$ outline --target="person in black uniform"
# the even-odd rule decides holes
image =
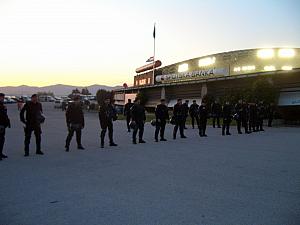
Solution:
[[[268,123],[268,127],[272,127],[272,124],[275,112],[275,108],[274,103],[270,103],[267,108],[267,113]]]
[[[265,107],[263,101],[259,102],[259,103],[257,107],[257,130],[260,131],[264,131],[263,126],[263,121],[265,117]]]
[[[239,100],[237,104],[235,106],[235,119],[237,123],[237,130],[239,134],[242,134],[241,128],[242,122],[242,100]]]
[[[255,103],[250,103],[249,106],[249,131],[252,132],[256,132],[256,126],[257,112],[257,108]]]
[[[25,157],[29,156],[29,148],[31,137],[32,132],[34,132],[36,140],[36,154],[41,155],[43,155],[43,152],[41,150],[41,135],[42,131],[41,128],[41,123],[43,123],[45,119],[43,116],[42,103],[38,102],[38,98],[36,94],[31,95],[31,101],[28,101],[23,107],[20,113],[20,118],[21,122],[25,124],[25,129],[24,127],[25,135],[25,142],[24,140],[25,148]],[[25,115],[26,112],[26,117]]]
[[[231,135],[229,129],[230,131],[230,125],[232,118],[232,108],[229,102],[230,101],[226,101],[224,107],[223,105],[222,114],[223,118],[222,133],[223,137],[225,134],[225,129],[226,131],[226,135]]]
[[[137,135],[138,130],[139,132],[139,143],[146,143],[143,139],[144,128],[144,124],[146,120],[146,116],[144,107],[141,104],[139,99],[136,99],[133,106],[131,108],[131,118],[133,123],[134,121],[135,125],[133,132],[133,144],[137,144],[136,137]]]
[[[249,112],[248,108],[249,109],[247,102],[244,101],[242,105],[241,119],[242,125],[243,126],[245,130],[245,134],[249,134],[250,133],[248,129]]]
[[[180,133],[181,138],[186,138],[185,134],[184,136],[184,132],[185,114],[185,110],[182,103],[182,99],[178,99],[177,102],[178,103],[174,105],[173,111],[173,115],[175,124],[173,132],[173,139],[176,139],[177,131],[179,127]]]
[[[124,107],[124,111],[123,113],[125,117],[126,115],[126,120],[128,132],[132,131],[130,129],[130,124],[129,126],[131,119],[131,107],[133,106],[133,102],[132,104],[131,99],[128,99],[128,101],[125,105]]]
[[[5,105],[4,106],[4,102],[5,94],[4,93],[0,93],[0,160],[1,160],[8,157],[7,156],[3,154],[3,150],[5,141],[5,134],[6,128],[10,128],[11,127],[10,122],[10,120],[7,114],[7,109]]]
[[[206,129],[208,116],[208,110],[205,102],[202,102],[200,107],[199,108],[199,133],[200,137],[207,137],[206,133]]]
[[[211,106],[211,110],[213,118],[213,127],[214,129],[217,121],[217,127],[220,128],[221,128],[220,123],[220,118],[222,109],[221,105],[217,102],[219,101],[215,101]]]
[[[189,109],[189,113],[191,117],[192,123],[192,127],[194,130],[195,119],[198,127],[199,125],[199,121],[198,112],[199,106],[196,102],[196,100],[193,100],[193,102]]]
[[[102,129],[100,137],[101,139],[101,148],[104,148],[104,143],[105,135],[108,128],[108,134],[109,138],[110,146],[116,146],[118,145],[114,143],[113,138],[113,120],[114,122],[117,118],[116,110],[115,109],[111,103],[111,102],[110,98],[106,98],[104,103],[100,107],[99,114],[99,118],[101,129]]]
[[[184,129],[187,129],[186,125],[186,121],[188,116],[189,110],[189,100],[186,100],[185,103],[182,104],[184,115]]]
[[[80,150],[84,150],[84,148],[81,143],[81,139],[82,129],[83,129],[85,124],[84,120],[84,116],[79,96],[75,96],[74,98],[74,102],[70,103],[67,108],[66,111],[66,121],[68,129],[68,135],[67,135],[65,148],[68,153],[70,144],[75,131],[76,133],[77,148]]]
[[[155,141],[158,142],[158,135],[160,132],[160,141],[168,141],[164,138],[164,134],[166,125],[166,121],[170,119],[169,118],[168,108],[165,103],[165,99],[161,99],[161,104],[157,105],[156,109],[155,110],[156,122],[155,137]]]

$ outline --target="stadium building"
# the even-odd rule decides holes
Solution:
[[[250,83],[261,77],[266,77],[268,81],[280,90],[278,105],[283,113],[293,115],[296,119],[300,120],[300,48],[272,48],[268,49],[254,49],[234,51],[215,54],[187,60],[163,67],[161,67],[161,62],[157,61],[151,64],[146,65],[137,69],[134,78],[134,86],[116,90],[115,95],[116,105],[124,105],[129,98],[134,99],[136,94],[141,91],[146,95],[148,99],[145,107],[155,107],[159,102],[161,98],[166,99],[169,107],[173,106],[178,98],[191,101],[196,99],[199,104],[204,96],[208,94],[218,98],[223,96],[227,93],[234,89],[242,89],[248,87]]]

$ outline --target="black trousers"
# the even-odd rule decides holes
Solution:
[[[101,140],[101,145],[104,145],[104,141],[106,132],[108,130],[109,141],[110,143],[114,143],[113,138],[113,125],[112,121],[108,121],[108,122],[102,125],[101,128],[102,128],[100,136]]]
[[[242,126],[244,127],[245,131],[245,133],[248,133],[249,132],[248,128],[248,124],[247,120],[242,120]]]
[[[241,130],[242,123],[241,119],[238,119],[236,120],[237,124],[237,129],[238,133],[239,133],[243,132]]]
[[[199,135],[202,136],[206,135],[206,129],[207,123],[207,119],[203,120],[200,119],[199,130]]]
[[[137,132],[139,131],[139,139],[140,141],[143,140],[144,127],[144,123],[142,122],[136,122],[136,125],[133,131],[133,134],[132,138],[133,136],[133,141],[136,141]]]
[[[71,127],[68,130],[68,134],[66,140],[66,147],[69,147],[70,145],[70,143],[75,132],[76,132],[76,136],[77,146],[81,146],[81,138],[82,132],[81,130],[83,129],[75,129]]]
[[[231,119],[227,118],[223,118],[222,132],[223,136],[225,134],[225,130],[226,130],[226,134],[227,134],[231,133],[229,131],[230,127]]]
[[[251,131],[255,132],[256,130],[256,120],[251,119],[250,121],[249,119],[249,131]]]
[[[217,121],[217,126],[220,127],[220,116],[216,115],[217,116],[213,116],[213,127],[214,129]]]
[[[184,135],[184,129],[185,123],[185,119],[180,120],[182,119],[178,120],[177,121],[176,119],[174,128],[173,133],[173,138],[176,138],[177,132],[179,127],[181,137],[185,136]]]
[[[198,127],[199,125],[199,117],[196,115],[190,115],[191,117],[192,124],[192,128],[194,128],[195,122],[196,119],[196,123]]]
[[[5,128],[3,128],[1,129],[0,127],[0,156],[1,158],[1,154],[3,153],[3,151],[5,140]]]
[[[29,149],[30,143],[32,133],[33,131],[36,139],[36,150],[37,152],[41,150],[41,133],[42,133],[40,125],[33,125],[35,126],[30,125],[26,125],[25,129],[24,127],[25,137],[25,142],[24,140],[25,148],[25,152],[26,154],[29,153]]]
[[[130,115],[126,115],[126,122],[128,131],[130,131],[131,128],[130,127],[131,116]]]
[[[256,130],[259,131],[263,131],[263,119],[258,119],[256,125]]]
[[[159,132],[160,134],[161,139],[164,139],[164,134],[166,125],[166,121],[161,120],[161,122],[159,123],[157,123],[155,131],[155,137],[156,141],[158,138]]]

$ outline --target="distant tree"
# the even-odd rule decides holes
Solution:
[[[105,99],[110,98],[112,102],[114,98],[113,92],[105,90],[106,89],[99,89],[96,94],[97,101],[99,105],[103,105]]]
[[[91,95],[91,94],[87,88],[83,88],[81,92],[82,95]]]
[[[259,101],[263,101],[266,103],[277,103],[279,95],[279,91],[268,79],[264,78],[254,81],[252,85],[252,96],[254,100]]]
[[[148,98],[144,92],[143,91],[139,91],[136,96],[136,99],[139,99],[141,103],[141,105],[145,105],[147,103],[148,99]]]
[[[54,93],[52,92],[38,92],[37,95],[40,96],[50,96],[54,97]]]
[[[73,89],[72,91],[72,95],[80,94],[82,93],[78,90],[80,89],[75,88],[77,89]]]

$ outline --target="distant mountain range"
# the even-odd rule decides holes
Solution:
[[[0,92],[2,92],[6,94],[7,95],[18,95],[16,96],[23,95],[30,95],[34,93],[41,92],[52,92],[56,95],[58,96],[62,96],[71,94],[72,90],[77,88],[81,91],[82,88],[87,88],[94,96],[99,89],[112,90],[117,89],[123,87],[121,86],[117,86],[111,87],[113,86],[100,85],[94,84],[96,85],[84,86],[76,86],[57,84],[57,85],[53,85],[41,87],[29,86],[24,85],[13,87],[15,86],[12,86],[0,87]]]

